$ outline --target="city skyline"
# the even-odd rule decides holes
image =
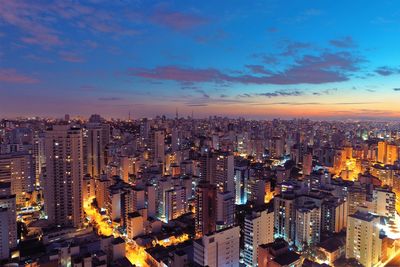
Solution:
[[[173,118],[177,108],[181,116],[195,115],[196,119],[213,115],[259,119],[306,117],[316,119],[335,119],[396,120],[400,112],[395,102],[400,93],[398,55],[400,9],[395,1],[366,2],[324,1],[254,1],[245,3],[240,1],[214,3],[193,1],[161,3],[154,1],[90,1],[86,2],[46,1],[39,2],[2,0],[0,6],[0,111],[3,117],[31,116],[62,116],[66,114],[88,116],[93,113],[99,113],[106,117],[127,118],[129,113],[135,118],[164,114]]]

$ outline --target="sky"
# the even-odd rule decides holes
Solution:
[[[362,0],[279,0],[173,1],[129,0],[41,1],[0,0],[0,117],[33,116],[60,116],[64,114],[87,116],[96,112],[107,118],[135,118],[161,115],[174,116],[177,110],[182,117],[192,114],[198,118],[214,115],[260,119],[306,117],[316,119],[400,119],[400,3],[395,0],[366,1]]]

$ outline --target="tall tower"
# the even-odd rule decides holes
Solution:
[[[16,200],[16,195],[12,194],[11,187],[11,182],[0,182],[0,208],[2,213],[1,232],[6,232],[7,237],[8,247],[10,249],[17,247],[17,231]],[[2,241],[3,243],[3,238]]]
[[[83,163],[83,139],[82,130],[78,127],[67,125],[56,125],[51,129],[46,132],[45,148],[46,154],[47,173],[45,181],[44,190],[45,210],[50,222],[57,225],[79,227],[82,223],[83,214],[82,207],[82,203]]]
[[[216,197],[217,191],[216,186],[205,181],[201,181],[197,187],[196,192],[196,207],[195,224],[195,228],[196,236],[200,237],[201,236],[214,232],[216,229]]]
[[[164,131],[160,130],[155,130],[151,132],[150,143],[150,151],[151,159],[154,160],[158,160],[164,162],[165,146],[165,138]]]
[[[101,124],[93,123],[87,123],[87,136],[86,140],[87,158],[87,173],[94,177],[98,177],[105,169],[105,161],[104,156],[105,150],[106,140],[104,140],[103,130],[104,130]]]
[[[354,258],[358,260],[363,266],[373,266],[379,262],[381,254],[382,241],[380,238],[380,217],[376,215],[370,213],[366,213],[361,211],[356,212],[348,217],[348,225],[346,233],[346,258]]]

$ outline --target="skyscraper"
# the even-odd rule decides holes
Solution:
[[[107,142],[104,138],[103,132],[104,130],[101,124],[97,123],[88,123],[86,126],[87,130],[86,145],[87,155],[83,155],[87,157],[87,170],[83,170],[93,177],[98,177],[105,169],[105,147]]]
[[[17,225],[16,218],[17,220],[16,211],[16,198],[15,194],[12,194],[11,189],[11,182],[0,182],[0,208],[7,209],[3,211],[3,216],[7,216],[7,222],[4,221],[1,226],[8,227],[1,230],[7,231],[7,238],[9,250],[14,248],[17,247]]]
[[[362,265],[367,267],[371,267],[378,263],[380,259],[381,249],[382,242],[380,238],[380,227],[379,229],[380,218],[379,216],[364,212],[358,211],[348,217],[348,224],[346,238],[346,258],[353,258],[359,261]]]
[[[204,236],[200,239],[194,242],[194,261],[201,266],[217,267],[222,266],[239,267],[239,250],[240,228],[237,226],[230,228],[226,229]]]
[[[35,177],[34,172],[34,163],[32,159],[32,155],[24,152],[15,152],[15,153],[0,155],[0,181],[7,182],[11,182],[11,193],[16,195],[17,204],[22,205],[26,200],[27,196],[26,194],[34,190]]]
[[[254,211],[250,214],[245,217],[244,240],[244,262],[246,266],[251,267],[257,265],[258,257],[258,247],[263,244],[273,243],[274,239],[274,211],[269,209],[259,211]]]
[[[52,129],[46,131],[46,138],[45,142],[46,152],[46,178],[44,188],[45,211],[50,222],[57,225],[79,227],[82,223],[83,214],[82,207],[82,181],[84,172],[82,163],[83,155],[83,150],[82,131],[79,127],[68,125],[54,125]]]
[[[195,230],[196,236],[202,236],[214,232],[216,229],[216,197],[217,191],[215,186],[207,182],[203,181],[198,184],[196,191],[196,199]]]

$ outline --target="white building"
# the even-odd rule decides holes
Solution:
[[[240,228],[237,226],[212,233],[214,234],[204,235],[201,239],[194,241],[194,261],[198,264],[202,266],[217,267],[221,266],[228,267],[239,267],[240,233]]]
[[[390,188],[375,188],[373,192],[373,208],[374,208],[373,212],[381,216],[383,216],[387,217],[394,222],[395,218],[396,210],[395,204],[396,206],[396,194],[389,189]]]
[[[380,238],[380,227],[379,229],[380,217],[374,214],[358,211],[348,217],[348,224],[346,238],[346,258],[354,258],[360,262],[363,266],[368,267],[374,266],[376,264],[380,261],[381,254],[381,250],[382,242]]]
[[[302,249],[304,245],[314,245],[320,242],[320,232],[321,210],[316,206],[311,207],[302,207],[296,209],[296,218],[295,222],[296,222],[295,245],[300,249]]]
[[[274,240],[274,211],[266,209],[266,210],[255,212],[246,216],[245,220],[244,237],[244,262],[246,266],[257,266],[258,262],[258,246],[264,244],[272,243]]]

